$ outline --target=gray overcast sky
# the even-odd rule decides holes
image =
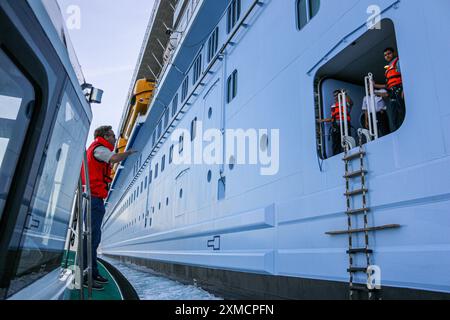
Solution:
[[[69,33],[87,82],[105,91],[102,104],[93,104],[93,110],[94,115],[88,145],[93,141],[93,130],[102,125],[111,125],[117,131],[134,70],[142,44],[155,0],[57,0],[66,19],[71,19],[73,15],[70,6],[78,6],[80,10],[80,28],[70,28]]]

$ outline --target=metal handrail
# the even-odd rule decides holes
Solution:
[[[340,123],[341,143],[343,148],[348,151],[348,150],[352,149],[356,146],[356,142],[354,138],[350,134],[348,125],[349,123],[348,115],[347,94],[345,90],[342,90],[338,97],[339,107],[340,119]],[[344,118],[344,124],[342,119],[342,118]]]
[[[341,134],[342,144],[344,148],[344,138],[349,136],[348,120],[348,116],[347,112],[348,108],[347,103],[347,96],[346,91],[342,90],[338,97],[339,103],[340,128]],[[343,120],[344,117],[344,122]]]
[[[91,193],[89,177],[89,173],[87,157],[87,153],[84,151],[84,162],[85,184],[85,192],[83,195],[84,201],[86,204],[83,211],[86,215],[86,230],[85,234],[87,237],[87,260],[88,282],[88,299],[91,300],[92,298],[92,288],[93,282],[92,267],[93,263],[92,258],[92,231],[91,208]],[[83,270],[83,277],[84,279],[85,270]]]
[[[84,288],[83,284],[84,280],[84,249],[83,226],[83,210],[82,185],[81,176],[78,185],[77,200],[77,204],[78,218],[77,222],[78,244],[77,251],[79,278],[78,282],[80,286],[80,299],[84,301]]]
[[[378,126],[377,119],[376,106],[375,108],[376,103],[374,89],[373,74],[369,73],[365,78],[365,86],[367,105],[367,109],[369,120],[369,131],[372,138],[377,139],[379,138]]]

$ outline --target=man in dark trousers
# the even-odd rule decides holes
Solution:
[[[386,80],[386,84],[374,84],[375,89],[385,89],[388,91],[390,99],[392,111],[392,118],[393,126],[392,131],[396,131],[402,125],[405,118],[406,113],[404,96],[402,76],[399,58],[396,53],[395,49],[391,48],[387,48],[384,52],[384,56],[385,60],[390,64],[385,67],[386,70],[385,75]]]
[[[101,227],[105,212],[105,207],[104,200],[108,197],[109,186],[112,181],[111,176],[112,165],[122,162],[136,152],[130,151],[118,154],[114,153],[114,147],[116,143],[116,138],[111,126],[103,126],[95,130],[94,136],[95,140],[90,146],[87,151],[87,164],[89,171],[89,178],[91,193],[91,223],[92,253],[92,263],[93,289],[98,290],[104,290],[102,285],[109,281],[99,274],[97,262],[97,250],[101,241]],[[87,250],[85,241],[84,260],[85,264],[84,268],[87,268]],[[87,277],[85,277],[84,286],[87,286]],[[82,176],[84,178],[84,172]]]
[[[340,154],[344,151],[342,144],[341,129],[340,123],[342,117],[342,121],[345,121],[345,115],[340,113],[339,102],[339,95],[343,92],[347,93],[346,97],[347,103],[347,124],[349,131],[350,136],[351,124],[351,111],[353,106],[353,102],[345,89],[335,90],[333,93],[334,98],[334,102],[331,106],[331,118],[320,120],[318,120],[318,123],[331,123],[331,128],[330,133],[332,141],[333,156]]]

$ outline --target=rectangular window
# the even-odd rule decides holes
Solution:
[[[146,175],[145,180],[145,189],[147,189],[148,183],[148,178]]]
[[[200,78],[200,77],[202,73],[202,55],[200,54],[197,58],[194,64],[193,71],[193,85],[195,85]]]
[[[158,178],[159,164],[157,163],[155,167],[155,180]]]
[[[167,129],[169,121],[170,115],[170,108],[166,108],[164,115],[164,128]]]
[[[162,121],[160,121],[157,128],[157,132],[158,140],[161,136],[162,132]]]
[[[182,134],[179,138],[179,153],[180,155],[183,151],[184,147],[184,134]]]
[[[141,185],[140,191],[141,189],[140,193],[142,194],[144,187],[144,183],[142,180]]]
[[[182,85],[182,98],[181,96],[182,101],[185,101],[187,97],[189,88],[189,77],[187,76]]]
[[[173,154],[174,150],[174,146],[173,144],[170,148],[169,155],[169,163],[170,165],[173,161]]]
[[[150,186],[153,180],[153,172],[151,169],[149,176],[149,186]]]
[[[176,94],[172,102],[172,117],[174,117],[175,116],[177,112],[179,95],[177,94]]]
[[[218,49],[218,43],[219,29],[217,26],[214,31],[210,37],[208,41],[208,63],[211,62],[215,55]]]
[[[161,173],[164,172],[165,168],[166,157],[165,154],[162,158],[161,167]]]
[[[15,232],[23,231],[21,243],[22,247],[9,248],[10,252],[17,251],[16,261],[11,261],[13,275],[11,279],[8,295],[15,293],[18,289],[33,283],[59,267],[63,255],[72,206],[73,193],[79,178],[79,170],[74,169],[82,160],[81,148],[89,131],[89,123],[83,112],[77,95],[69,83],[64,90],[59,107],[55,112],[55,119],[49,140],[46,156],[42,158],[42,164],[33,192],[28,213],[28,221],[25,225],[21,222],[15,226]],[[15,167],[15,155],[9,153],[15,150],[20,152],[22,141],[22,131],[28,124],[30,114],[28,108],[33,108],[33,104],[28,104],[33,97],[34,91],[31,85],[14,66],[9,64],[0,50],[0,95],[20,97],[27,102],[27,106],[19,105],[15,127],[11,128],[11,120],[0,118],[0,136],[7,138],[11,132],[17,140],[12,140],[7,150],[8,167],[3,169],[10,170]],[[1,171],[0,185],[8,182]],[[15,104],[10,104],[12,109]],[[5,70],[2,69],[5,62]],[[12,81],[10,84],[10,72]]]
[[[191,122],[191,141],[194,141],[196,137],[197,129],[197,118],[193,118],[195,119]]]
[[[231,4],[229,5],[227,13],[227,33],[229,33],[232,31],[236,24],[239,20],[241,12],[241,0],[233,0]]]
[[[297,0],[297,23],[299,30],[303,29],[309,22],[318,12],[320,8],[320,0]]]
[[[227,81],[227,102],[230,103],[237,95],[238,75],[238,73],[236,69],[229,77]]]
[[[33,102],[35,99],[35,92],[33,86],[3,51],[0,49],[0,128],[0,188],[2,195],[0,198],[0,219],[4,208],[7,195],[11,186],[12,180],[21,151],[30,120],[29,113],[29,105],[33,109]]]

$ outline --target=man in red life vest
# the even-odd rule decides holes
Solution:
[[[405,118],[406,112],[404,96],[402,76],[399,58],[396,53],[395,49],[391,48],[387,48],[384,52],[385,60],[390,64],[385,67],[386,70],[385,75],[386,80],[386,84],[374,84],[375,89],[386,89],[391,102],[393,126],[392,131],[395,131],[400,128]],[[384,95],[377,94],[379,96],[384,98]]]
[[[97,263],[97,250],[101,240],[101,227],[105,212],[104,200],[108,197],[109,186],[112,181],[111,176],[111,171],[112,165],[123,161],[136,152],[130,151],[119,154],[114,153],[114,147],[116,143],[116,138],[111,126],[102,126],[95,131],[94,136],[95,140],[90,146],[87,151],[87,163],[89,171],[89,179],[91,191],[91,212],[92,242],[92,258],[93,268],[92,273],[94,281],[93,284],[93,289],[102,291],[103,287],[101,284],[107,283],[109,281],[99,274]],[[85,247],[85,255],[84,260],[86,269],[87,263],[87,251]],[[87,284],[86,277],[85,279],[85,287]],[[82,176],[84,179],[84,172]]]
[[[344,89],[339,90],[335,90],[333,93],[334,97],[334,103],[331,107],[331,118],[320,120],[317,121],[320,123],[330,122],[332,125],[330,132],[332,140],[333,155],[337,155],[343,152],[342,140],[341,133],[340,125],[341,117],[343,122],[345,121],[345,115],[340,113],[339,106],[339,95]],[[353,106],[353,102],[347,92],[347,120],[349,132],[351,129],[351,111]]]

